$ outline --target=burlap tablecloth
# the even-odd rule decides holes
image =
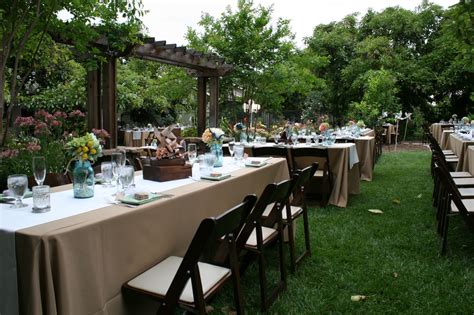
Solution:
[[[450,149],[450,145],[449,136],[450,134],[454,133],[454,130],[448,129],[446,130],[442,130],[440,141],[438,141],[439,144],[442,150],[445,150]]]
[[[121,206],[110,206],[65,219],[17,231],[15,235],[17,258],[20,310],[21,314],[140,314],[143,308],[151,305],[145,300],[139,302],[125,301],[121,291],[122,284],[154,264],[170,255],[182,255],[187,247],[198,225],[203,218],[217,215],[242,201],[245,195],[253,193],[260,194],[268,183],[276,182],[289,178],[286,160],[273,158],[268,166],[257,168],[246,168],[236,171],[232,178],[219,182],[208,182],[202,181],[168,191],[174,197],[153,202],[133,209]]]
[[[434,123],[430,126],[430,130],[434,138],[440,143],[443,131],[443,129],[447,129],[454,126],[452,125],[454,124],[442,123]]]
[[[456,168],[456,171],[467,171],[468,167],[468,158],[467,149],[470,145],[474,145],[474,141],[470,140],[466,140],[461,138],[454,133],[449,134],[449,147],[459,159],[459,161]]]
[[[359,163],[353,164],[351,169],[349,161],[350,157],[350,147],[355,145],[351,143],[346,143],[344,144],[336,144],[328,147],[328,151],[330,167],[330,170],[333,174],[334,183],[333,184],[333,188],[328,203],[340,207],[346,207],[349,198],[349,194],[358,194],[360,185],[359,184],[360,180]],[[309,157],[302,157],[297,159],[298,166],[304,167],[310,164],[317,159]]]
[[[361,180],[372,181],[373,177],[374,158],[375,142],[375,137],[371,136],[362,136],[355,140],[355,142],[359,159],[359,164],[360,176]]]
[[[469,146],[467,150],[468,165],[467,170],[472,176],[474,173],[474,146]]]
[[[146,140],[148,137],[151,131],[132,131],[128,130],[130,131],[125,131],[124,136],[124,146],[129,147],[138,147],[145,146],[146,144]],[[140,137],[134,137],[134,132],[135,132],[135,135],[140,134]]]

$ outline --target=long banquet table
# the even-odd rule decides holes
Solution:
[[[219,182],[182,180],[181,184],[169,189],[170,182],[162,183],[146,181],[136,176],[136,186],[172,194],[173,198],[165,198],[134,208],[117,205],[103,205],[103,197],[98,194],[92,199],[73,199],[70,185],[61,187],[52,194],[52,210],[44,214],[31,214],[31,200],[26,200],[30,207],[21,209],[9,209],[7,205],[0,205],[2,216],[0,231],[3,237],[1,259],[10,263],[2,266],[2,279],[17,274],[19,309],[20,314],[139,314],[141,307],[149,306],[144,300],[137,304],[124,299],[121,293],[122,284],[155,263],[170,255],[183,255],[198,225],[203,218],[218,215],[241,201],[245,195],[253,193],[259,195],[267,184],[287,179],[289,174],[285,159],[271,158],[266,166],[255,168],[232,167],[231,178]],[[82,213],[26,227],[14,220],[41,220],[42,216],[68,213],[81,203],[94,204],[94,198],[101,207]],[[17,285],[10,281],[10,291],[2,283],[2,290],[14,296],[11,288]],[[1,300],[0,312],[8,307],[8,301]],[[62,194],[63,202],[59,203],[54,199]],[[232,163],[226,158],[223,170]],[[14,243],[3,242],[10,238]],[[10,243],[12,248],[7,248]]]
[[[448,129],[454,126],[453,124],[445,123],[434,123],[430,126],[430,130],[433,135],[434,138],[440,143],[443,130]]]

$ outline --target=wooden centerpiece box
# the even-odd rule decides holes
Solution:
[[[143,178],[147,180],[160,181],[160,182],[173,180],[186,178],[192,176],[192,169],[190,165],[186,165],[184,158],[179,158],[169,159],[165,158],[161,159],[152,158],[142,159],[143,171]]]

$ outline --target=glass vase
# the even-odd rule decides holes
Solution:
[[[218,143],[215,143],[211,145],[211,153],[212,153],[216,156],[216,160],[214,164],[214,167],[222,167],[223,165],[223,155],[222,144]]]
[[[89,198],[94,196],[94,172],[92,167],[90,161],[86,160],[87,161],[77,160],[74,167],[73,172],[73,189],[75,198]]]

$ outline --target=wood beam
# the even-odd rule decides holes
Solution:
[[[100,97],[101,93],[100,92],[101,79],[100,78],[100,69],[96,68],[98,69],[91,70],[87,72],[87,102],[88,124],[88,130],[92,130],[94,128],[101,128],[101,118]]]
[[[117,123],[117,115],[116,92],[117,81],[116,78],[116,58],[110,58],[107,62],[102,65],[103,80],[102,81],[102,98],[103,120],[103,128],[107,130],[110,134],[110,139],[107,140],[106,147],[109,148],[115,148],[117,145],[117,136],[118,132]]]
[[[206,92],[207,88],[206,87],[208,78],[206,77],[198,77],[197,80],[198,107],[197,112],[197,130],[198,136],[202,135],[206,127],[206,103],[207,105],[206,96]]]
[[[212,127],[218,127],[219,123],[219,77],[211,77],[209,80],[210,101],[209,110],[209,126]]]

